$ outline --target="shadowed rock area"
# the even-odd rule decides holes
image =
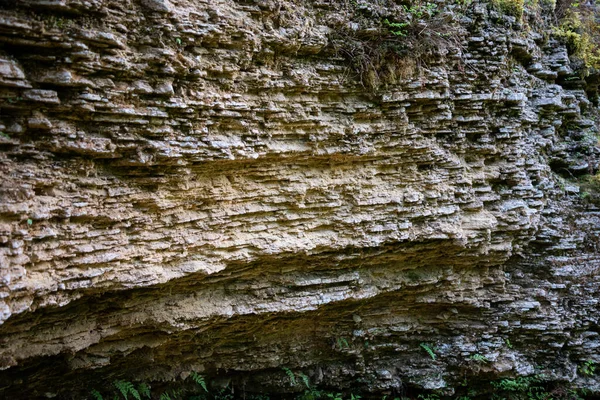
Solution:
[[[291,383],[282,368],[305,374],[313,385],[339,391],[355,388],[378,395],[435,389],[450,397],[467,381],[475,383],[509,377],[544,376],[544,380],[600,392],[598,374],[581,373],[584,362],[600,363],[600,209],[579,186],[579,177],[598,173],[600,154],[598,145],[597,70],[583,69],[560,36],[552,34],[557,16],[553,5],[541,2],[514,16],[489,2],[439,2],[422,28],[416,21],[404,31],[382,28],[375,35],[371,25],[408,11],[394,1],[290,0],[20,0],[0,4],[0,399],[79,399],[117,379],[161,385],[200,372],[213,387],[235,386],[245,391],[283,396],[303,392],[302,381]],[[376,53],[357,53],[350,43],[387,46],[376,63]]]

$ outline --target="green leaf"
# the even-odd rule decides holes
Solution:
[[[103,400],[103,396],[96,390],[92,390],[91,393],[95,400]]]
[[[195,372],[192,372],[191,376],[194,381],[204,389],[204,391],[208,393],[208,391],[206,383],[204,377]]]
[[[285,368],[284,366],[283,370],[289,378],[290,380],[291,386],[296,386],[297,382],[295,376],[295,375],[289,368]]]
[[[149,385],[145,383],[141,383],[138,387],[138,392],[142,395],[150,399],[151,399],[151,394],[150,387]]]

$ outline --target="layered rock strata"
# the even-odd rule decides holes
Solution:
[[[0,395],[6,398],[79,397],[113,379],[159,382],[202,372],[209,382],[231,382],[250,391],[281,393],[303,390],[288,384],[282,366],[308,375],[312,384],[339,389],[357,387],[374,392],[414,388],[454,390],[462,381],[541,374],[552,379],[599,391],[599,380],[581,374],[577,367],[587,360],[600,362],[598,321],[600,209],[581,200],[576,183],[566,179],[599,169],[594,77],[580,78],[573,70],[565,46],[547,34],[551,10],[528,11],[521,21],[477,2],[454,14],[460,39],[392,83],[367,91],[333,43],[334,21],[346,18],[344,8],[336,1],[26,0],[0,5],[0,341]],[[485,364],[472,361],[476,353],[486,358]],[[433,361],[424,349],[427,345],[437,354]]]

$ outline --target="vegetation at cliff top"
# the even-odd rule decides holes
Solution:
[[[562,0],[557,3],[556,10],[556,14],[560,21],[558,26],[554,30],[554,35],[565,40],[570,55],[576,59],[580,60],[582,64],[581,68],[585,74],[589,73],[591,69],[600,69],[600,25],[596,22],[597,12],[595,7],[573,0]]]

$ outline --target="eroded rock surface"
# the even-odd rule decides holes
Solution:
[[[550,379],[598,390],[599,380],[577,372],[586,359],[600,363],[598,320],[600,209],[581,201],[576,184],[563,178],[598,170],[597,128],[593,76],[576,80],[565,46],[545,33],[551,10],[525,15],[522,22],[477,2],[461,11],[459,40],[401,78],[372,91],[365,89],[332,43],[335,21],[344,17],[344,8],[336,1],[26,0],[0,6],[0,338],[0,397],[19,398],[83,396],[89,388],[115,378],[153,382],[184,377],[195,370],[214,380],[223,375],[251,390],[293,391],[280,367],[305,372],[312,383],[341,388],[359,385],[372,392],[409,387],[452,390],[467,377],[474,380],[542,373]],[[420,343],[436,348],[437,360],[430,359]],[[474,354],[485,356],[486,364],[471,360]]]

